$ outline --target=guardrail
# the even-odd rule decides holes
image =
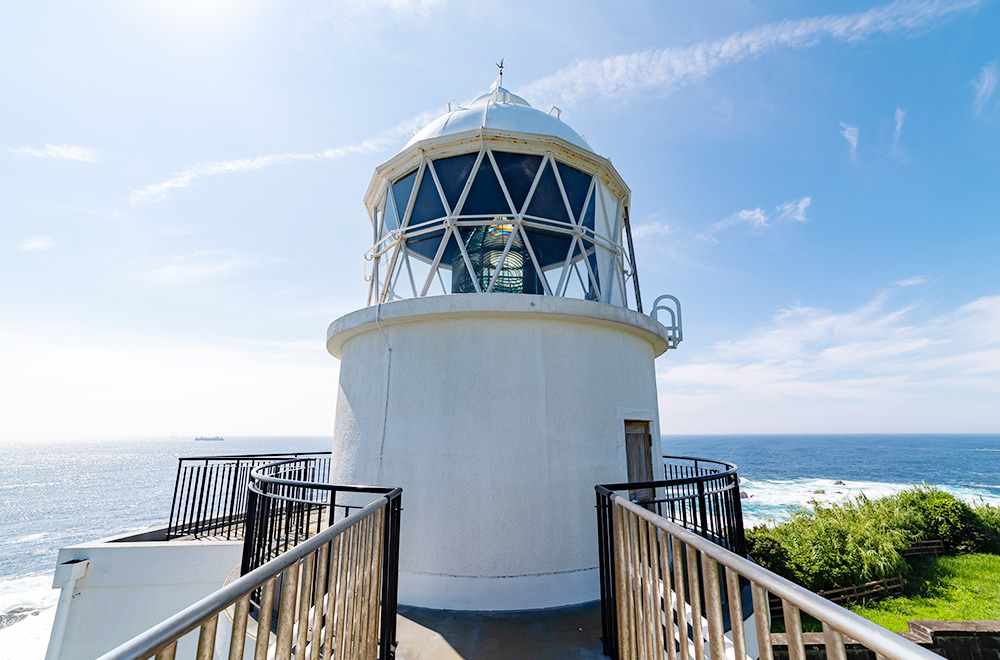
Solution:
[[[762,660],[773,660],[767,608],[767,592],[781,599],[787,633],[789,657],[793,660],[805,659],[800,611],[822,622],[827,659],[846,660],[845,634],[887,660],[941,660],[939,656],[771,572],[691,531],[598,485],[597,494],[608,502],[605,515],[611,529],[610,540],[614,592],[613,629],[605,629],[604,652],[612,658],[690,660],[758,657]],[[754,625],[748,632],[743,625],[732,625],[729,638],[724,634],[724,603],[730,622],[744,622],[743,603],[739,595],[745,585],[751,591]]]
[[[598,486],[596,496],[597,503],[599,563],[602,606],[602,624],[605,655],[609,652],[609,645],[616,635],[618,605],[615,586],[613,528],[610,513],[610,494],[615,491],[628,492],[630,501],[745,558],[746,550],[737,467],[725,462],[691,457],[663,456],[665,480],[649,482],[613,484]]]
[[[232,626],[227,659],[242,660],[246,651],[251,594],[259,590],[263,597],[256,624],[257,634],[253,646],[253,660],[303,658],[374,658],[390,660],[395,656],[395,618],[396,582],[386,577],[397,572],[400,489],[396,488],[284,553],[103,656],[99,660],[174,660],[178,639],[195,629],[200,628],[196,660],[212,660],[215,656],[219,615],[233,606]]]
[[[179,458],[175,486],[167,529],[167,539],[189,536],[200,537],[223,537],[228,540],[243,538],[243,524],[247,509],[248,487],[251,470],[285,458],[313,458],[314,478],[318,481],[328,481],[330,452],[269,453],[268,454],[185,457]]]
[[[324,478],[329,466],[324,467],[321,460],[311,457],[304,457],[275,462],[252,469],[249,479],[244,543],[241,573],[248,573],[366,505],[373,495],[387,495],[393,488],[365,486],[328,484]],[[392,515],[398,520],[399,501],[394,506]]]

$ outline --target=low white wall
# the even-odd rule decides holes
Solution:
[[[553,607],[599,599],[594,484],[627,481],[624,419],[650,420],[654,458],[660,455],[654,359],[666,349],[666,329],[651,319],[626,309],[594,302],[528,295],[472,294],[406,300],[358,311],[333,323],[328,334],[328,350],[341,359],[331,478],[334,483],[361,483],[403,486],[403,506],[400,563],[400,602],[443,609],[502,610]]]
[[[63,564],[72,560],[86,560],[89,564],[84,575],[76,582],[72,597],[61,602],[55,618],[65,617],[65,631],[57,656],[61,660],[92,660],[220,588],[241,559],[242,541],[150,541],[132,542],[114,540],[136,536],[129,534],[60,549],[57,562]],[[197,636],[193,632],[179,644],[177,657],[194,657]],[[62,588],[63,584],[55,583],[53,588]]]

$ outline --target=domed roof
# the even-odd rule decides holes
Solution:
[[[558,137],[587,151],[594,152],[588,143],[575,131],[555,115],[543,112],[530,106],[527,101],[494,83],[490,91],[476,98],[466,107],[458,107],[435,119],[417,133],[405,145],[404,150],[420,141],[484,128]]]

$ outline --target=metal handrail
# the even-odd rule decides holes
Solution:
[[[364,519],[389,505],[391,500],[400,496],[402,489],[394,488],[387,494],[260,567],[246,574],[100,657],[99,660],[142,660],[168,648],[183,636],[198,627],[202,627],[202,638],[207,628],[213,632],[207,641],[199,640],[199,652],[204,645],[214,645],[215,622],[219,613],[235,603],[245,603],[250,594],[300,561],[308,558]],[[207,657],[213,657],[210,648]]]
[[[749,580],[755,605],[766,603],[765,590],[782,600],[788,633],[790,656],[799,657],[803,647],[800,610],[823,622],[828,658],[845,658],[844,635],[848,636],[889,660],[940,660],[940,656],[841,607],[787,580],[624,498],[607,491],[602,494],[613,504],[669,536],[673,563],[679,564],[683,554],[675,541],[687,547],[688,573],[696,579],[688,583],[688,590],[692,595],[697,593],[697,564],[701,564],[706,584],[704,590],[706,600],[712,599],[708,606],[710,644],[721,645],[721,622],[713,620],[714,615],[721,614],[718,564],[726,569],[726,582],[730,585],[738,584],[739,577]],[[643,548],[636,558],[649,563],[654,575],[655,533],[640,527],[625,529],[626,522],[619,522],[615,528],[632,537],[631,541],[648,542],[649,557]],[[770,634],[767,630],[766,605],[757,618],[758,646],[762,658],[770,658]],[[655,615],[649,619],[658,627],[661,617]],[[711,657],[717,657],[717,646],[711,652]],[[651,585],[647,584],[639,588],[649,589]],[[684,596],[677,593],[679,602]],[[692,550],[701,557],[690,554]],[[624,540],[618,537],[616,544]]]

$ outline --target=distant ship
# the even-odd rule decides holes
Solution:
[[[216,436],[210,437],[204,437],[200,436],[193,439],[196,441],[209,441],[211,442],[224,441],[223,437]]]

